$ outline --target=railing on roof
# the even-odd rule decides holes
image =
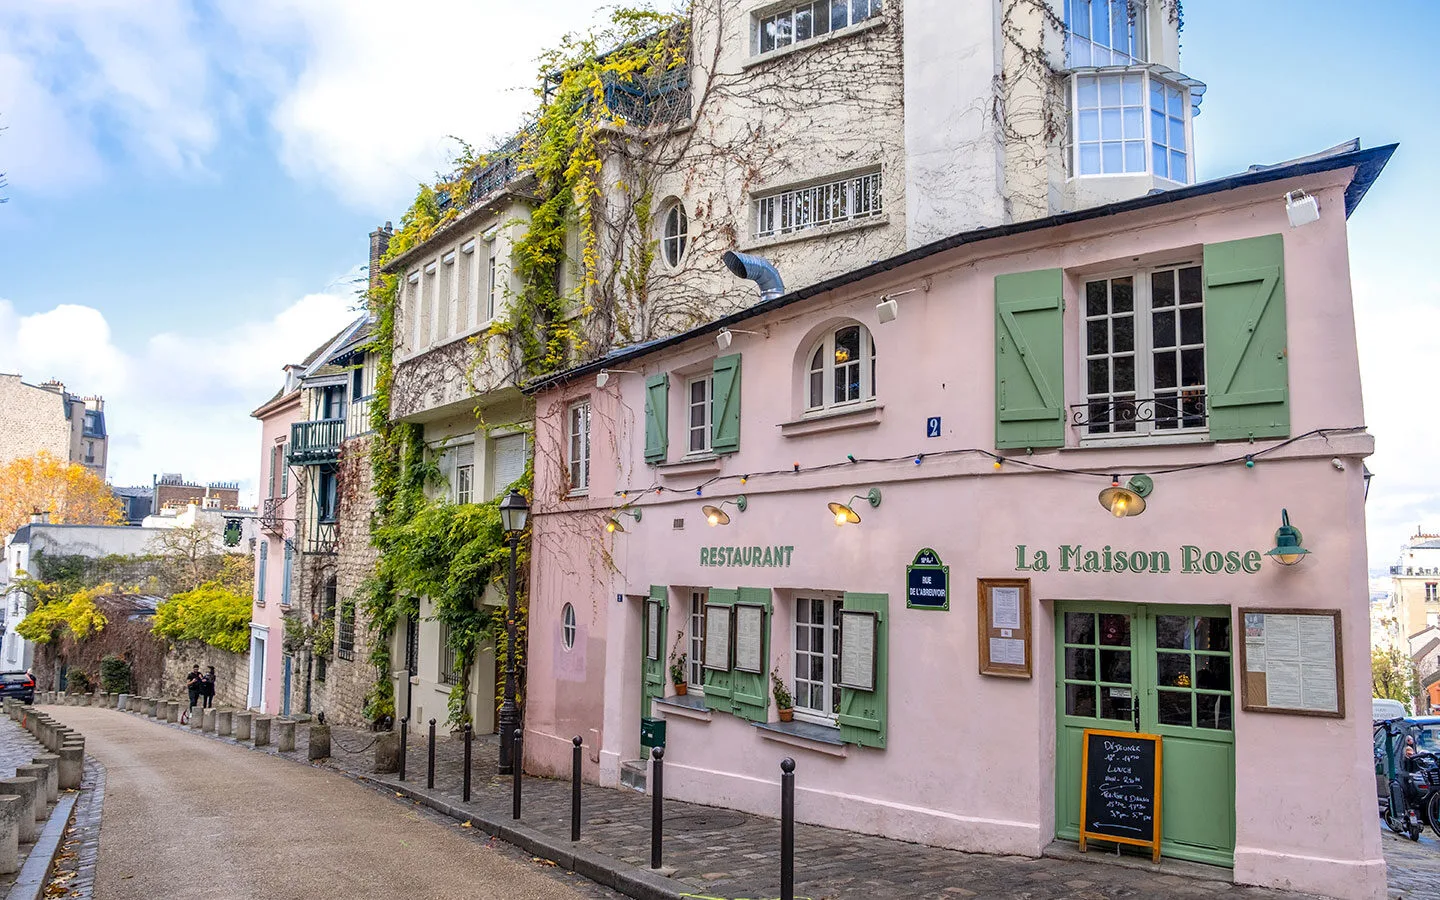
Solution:
[[[342,418],[332,418],[293,423],[288,451],[289,463],[296,465],[312,465],[335,461],[338,457],[340,447],[345,435],[346,420]]]
[[[683,121],[691,116],[691,95],[688,69],[683,66],[651,76],[633,75],[623,80],[608,73],[605,78],[604,93],[606,105],[615,117],[624,120],[627,125],[643,128]]]
[[[527,134],[522,131],[495,150],[486,155],[486,163],[469,171],[466,176],[472,184],[464,203],[467,207],[490,195],[516,179],[519,174],[519,157]],[[438,197],[440,211],[445,211],[455,204],[455,198],[443,190]]]

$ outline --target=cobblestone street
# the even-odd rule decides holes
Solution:
[[[1383,848],[1388,870],[1388,881],[1391,897],[1409,900],[1440,900],[1440,844],[1434,832],[1425,830],[1418,842],[1412,842],[1392,833],[1377,821],[1382,836]]]

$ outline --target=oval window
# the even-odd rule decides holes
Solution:
[[[577,632],[576,615],[572,604],[566,603],[562,610],[562,639],[564,647],[567,651],[573,648]]]
[[[683,258],[688,242],[688,217],[682,203],[677,201],[670,206],[664,217],[664,227],[662,243],[662,252],[667,265],[673,268],[678,267]]]

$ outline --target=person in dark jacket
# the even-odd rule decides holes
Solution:
[[[197,663],[187,675],[186,681],[190,710],[194,709],[203,692],[203,676],[200,670],[200,667]]]
[[[213,702],[215,691],[216,674],[214,666],[209,666],[206,673],[202,677],[202,702],[204,708],[209,708],[213,706]]]

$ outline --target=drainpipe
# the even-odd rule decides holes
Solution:
[[[738,277],[755,281],[760,290],[762,302],[777,298],[785,293],[784,285],[778,270],[769,262],[759,257],[727,250],[722,256],[722,261],[728,270]]]

